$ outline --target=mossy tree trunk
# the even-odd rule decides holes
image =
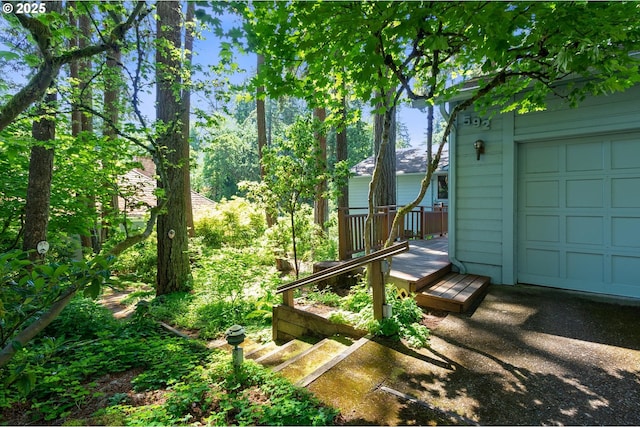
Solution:
[[[33,260],[45,258],[43,254],[39,254],[36,250],[38,242],[47,240],[47,231],[49,219],[51,188],[53,171],[54,149],[47,146],[55,139],[55,117],[49,116],[49,110],[55,111],[54,103],[58,100],[55,92],[51,92],[45,96],[45,101],[39,109],[39,117],[34,120],[32,127],[32,136],[37,142],[31,149],[29,168],[29,173],[25,211],[23,250],[28,251],[32,250],[29,257]]]
[[[181,66],[179,53],[181,36],[180,15],[180,1],[162,1],[157,3],[156,96],[157,120],[159,124],[160,134],[157,139],[159,150],[156,159],[158,172],[161,178],[158,184],[162,191],[161,198],[166,200],[166,208],[157,218],[157,272],[156,295],[189,290],[191,278],[189,261],[185,194],[186,189],[185,170],[188,166],[188,161],[184,157],[185,149],[183,144],[188,144],[183,131],[183,106],[181,100]]]

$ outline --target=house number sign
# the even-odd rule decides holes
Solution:
[[[464,115],[462,118],[462,124],[468,126],[473,126],[477,128],[488,129],[486,130],[490,129],[490,119],[483,119],[479,117],[473,117],[469,115]]]

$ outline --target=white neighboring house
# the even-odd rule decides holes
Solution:
[[[397,205],[405,205],[413,201],[419,192],[420,184],[425,175],[427,166],[427,148],[407,148],[396,150],[396,181]],[[371,156],[351,168],[352,175],[349,179],[349,208],[363,208],[368,206],[368,189],[375,163],[375,158]],[[445,146],[438,167],[433,176],[430,184],[420,206],[430,207],[436,205],[448,206],[448,171],[449,167],[448,152],[449,147]],[[437,146],[433,146],[432,152],[437,153]]]

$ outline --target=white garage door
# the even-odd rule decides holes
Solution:
[[[640,132],[598,137],[519,144],[518,152],[518,282],[614,295],[640,297]]]

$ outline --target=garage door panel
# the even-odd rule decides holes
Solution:
[[[557,277],[560,273],[560,252],[556,250],[542,249],[535,249],[531,248],[526,251],[526,273],[536,275],[552,277]]]
[[[604,205],[604,184],[603,180],[593,179],[580,179],[576,180],[567,180],[566,185],[566,206],[570,208],[602,208]]]
[[[640,138],[632,138],[624,140],[617,141],[612,145],[611,166],[612,170],[637,169],[638,167],[638,159],[640,159]]]
[[[611,235],[612,245],[616,247],[620,247],[640,249],[640,218],[634,217],[613,217],[611,220]],[[640,270],[638,270],[638,279],[640,282]]]
[[[604,220],[602,217],[576,216],[566,216],[566,239],[567,243],[571,244],[600,245],[604,244]]]
[[[558,242],[559,230],[559,226],[560,224],[558,216],[544,215],[528,215],[526,222],[526,237],[528,241],[545,242]]]
[[[566,257],[566,277],[571,280],[583,280],[587,282],[593,282],[602,283],[604,280],[604,256],[600,254],[575,252],[567,252]]]
[[[640,298],[640,132],[625,134],[520,144],[518,150],[518,269],[518,280],[522,282],[592,292]]]
[[[640,177],[629,177],[627,178],[613,178],[611,181],[611,203],[613,208],[640,208]],[[640,162],[640,157],[635,161]]]
[[[614,284],[636,286],[640,293],[640,281],[638,272],[640,272],[640,257],[622,256],[612,256],[612,280]]]
[[[559,154],[559,148],[552,146],[539,146],[535,147],[532,147],[527,154],[526,160],[524,164],[524,172],[531,174],[558,172],[560,169]]]
[[[542,207],[548,208],[549,207],[559,207],[560,201],[559,183],[556,181],[533,181],[527,183],[525,196],[526,200],[525,202],[527,207],[531,208]]]
[[[566,165],[567,163],[566,172],[589,171],[597,171],[602,170],[604,166],[603,145],[601,142],[593,142],[595,143],[579,144],[571,144],[567,146]]]

